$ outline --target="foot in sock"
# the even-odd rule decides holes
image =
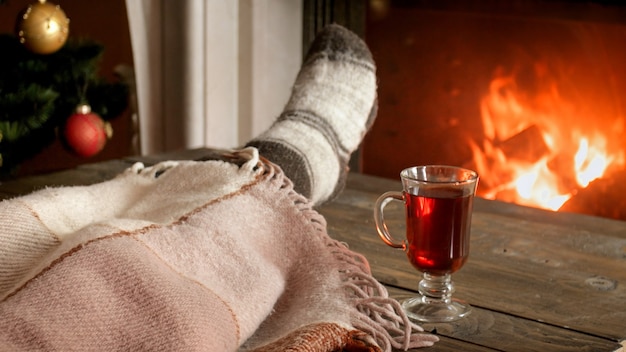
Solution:
[[[348,164],[351,154],[356,150],[376,116],[377,102],[375,65],[371,54],[365,43],[355,34],[340,25],[329,25],[317,35],[308,52],[292,89],[291,96],[282,113],[270,128],[246,145],[258,148],[261,155],[279,165],[294,184],[295,189],[317,205],[333,198],[343,189],[348,170]]]

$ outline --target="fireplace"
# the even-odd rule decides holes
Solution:
[[[626,7],[606,1],[409,1],[371,0],[368,4],[363,28],[356,26],[358,34],[361,30],[377,61],[379,81],[379,116],[360,150],[360,168],[364,173],[397,179],[400,170],[411,165],[440,163],[471,167],[481,174],[478,196],[547,209],[626,219],[625,183],[626,179]]]

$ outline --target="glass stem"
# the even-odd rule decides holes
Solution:
[[[448,304],[452,301],[451,297],[454,290],[454,286],[451,280],[451,274],[435,275],[427,273],[423,273],[423,278],[419,284],[419,291],[423,298],[421,299],[426,303],[441,303]]]

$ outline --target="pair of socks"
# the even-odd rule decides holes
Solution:
[[[356,34],[338,25],[328,25],[317,35],[306,56],[293,86],[290,98],[281,114],[268,130],[252,140],[246,146],[256,146],[260,154],[279,165],[294,184],[295,190],[308,198],[315,204],[320,204],[333,198],[344,188],[351,155],[357,148],[374,121],[377,109],[377,93],[376,70],[372,55],[367,46]]]

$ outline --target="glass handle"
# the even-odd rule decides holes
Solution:
[[[383,194],[378,198],[375,204],[374,213],[375,226],[380,237],[388,246],[395,248],[399,248],[406,249],[405,241],[402,241],[402,243],[397,243],[392,237],[384,220],[384,209],[387,204],[392,201],[399,201],[404,202],[404,198],[402,192],[391,191]]]

